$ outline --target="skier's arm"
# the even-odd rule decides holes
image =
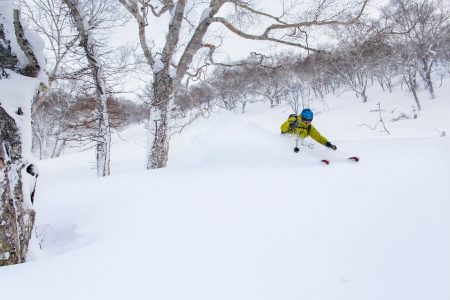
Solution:
[[[311,130],[309,136],[319,143],[325,146],[328,142],[328,140],[324,137],[317,131],[313,125],[311,125]]]
[[[319,143],[335,151],[336,149],[337,151],[337,147],[330,142],[324,137],[311,125],[311,127],[310,136]]]

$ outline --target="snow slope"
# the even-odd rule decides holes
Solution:
[[[349,93],[337,99],[328,99],[330,111],[323,111],[322,103],[314,103],[316,128],[339,147],[335,153],[317,145],[312,149],[303,146],[300,154],[293,153],[295,139],[279,136],[279,126],[290,112],[288,106],[271,110],[256,104],[244,115],[222,112],[195,123],[173,139],[168,169],[143,171],[145,137],[142,127],[129,129],[113,146],[113,177],[96,179],[93,152],[76,153],[41,162],[36,208],[38,215],[35,245],[29,263],[0,269],[1,299],[108,299],[259,300],[272,299],[431,300],[448,300],[450,296],[450,142],[448,137],[439,137],[440,131],[450,132],[450,84],[446,84],[435,101],[424,100],[424,110],[418,120],[387,122],[391,135],[359,125],[364,123],[374,126],[379,116],[371,111],[379,100],[360,105]],[[409,96],[399,91],[391,95],[374,92],[381,98],[386,121],[392,116],[391,109],[394,105],[405,112],[411,107]],[[357,164],[342,160],[350,154],[358,154],[362,161]],[[335,162],[329,166],[322,165],[319,160],[325,157]]]

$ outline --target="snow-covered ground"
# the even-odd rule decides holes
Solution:
[[[418,119],[389,122],[393,108],[410,114],[412,101],[409,94],[400,91],[390,94],[374,90],[369,93],[369,104],[360,104],[350,92],[327,100],[330,110],[324,111],[321,101],[313,104],[317,114],[314,123],[320,132],[338,146],[338,151],[332,152],[317,144],[312,149],[305,147],[296,155],[292,150],[296,139],[279,136],[279,127],[291,111],[286,105],[272,110],[265,105],[253,105],[245,115],[222,112],[195,123],[173,139],[168,168],[150,171],[144,171],[145,135],[143,128],[131,128],[113,143],[112,177],[96,179],[93,152],[73,153],[57,159],[42,161],[36,199],[37,220],[36,235],[29,263],[0,269],[1,299],[63,300],[114,299],[193,300],[287,300],[291,299],[326,300],[450,300],[450,139],[440,136],[444,131],[450,135],[450,81],[438,91],[439,97],[432,101],[422,94],[424,109]],[[381,100],[383,116],[391,135],[361,125],[374,126],[378,122],[377,104]],[[360,164],[344,161],[349,154],[361,156]],[[321,158],[329,158],[333,162],[328,166],[319,163]]]

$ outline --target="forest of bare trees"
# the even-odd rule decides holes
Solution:
[[[383,11],[380,19],[373,20],[369,19],[343,27],[334,29],[338,42],[332,49],[303,55],[288,53],[275,57],[275,68],[264,68],[250,63],[232,68],[221,67],[199,84],[189,90],[184,97],[180,109],[189,109],[204,106],[214,107],[218,106],[228,110],[245,112],[245,104],[253,102],[267,102],[271,108],[283,102],[307,107],[312,99],[321,100],[328,94],[338,94],[344,91],[351,91],[363,102],[367,102],[371,96],[367,93],[368,86],[379,85],[385,92],[391,92],[395,86],[408,90],[411,94],[412,103],[418,110],[422,109],[421,101],[426,100],[418,97],[418,90],[426,90],[431,100],[435,97],[435,86],[440,84],[442,78],[449,75],[450,32],[449,11],[444,9],[443,3],[439,1],[413,1],[393,0]]]
[[[122,0],[118,1],[68,0],[20,0],[23,13],[33,29],[41,33],[48,45],[49,77],[48,91],[40,96],[33,108],[34,124],[34,150],[38,152],[40,157],[54,157],[60,155],[65,147],[74,146],[76,139],[84,147],[88,144],[96,147],[98,176],[109,175],[110,132],[113,127],[110,123],[110,114],[106,98],[121,100],[120,94],[124,90],[116,87],[123,85],[126,72],[133,73],[140,72],[141,77],[148,85],[139,93],[143,101],[140,111],[147,112],[146,121],[148,129],[148,154],[146,166],[149,170],[166,166],[170,137],[184,125],[176,119],[187,114],[180,107],[189,107],[190,103],[180,103],[181,99],[190,93],[196,82],[206,74],[215,74],[214,68],[233,68],[240,65],[263,65],[269,69],[275,67],[270,59],[261,54],[253,53],[251,60],[243,62],[220,62],[215,59],[216,50],[220,48],[222,38],[208,33],[218,27],[244,39],[256,41],[264,41],[310,51],[319,51],[308,43],[308,34],[305,30],[313,27],[346,26],[357,23],[364,13],[368,0],[345,1],[341,10],[335,10],[331,1],[327,0],[304,7],[293,3],[284,5],[278,15],[272,15],[251,2],[230,0],[192,1],[174,1]],[[127,22],[136,22],[137,28],[135,34],[140,46],[120,49],[112,49],[108,47],[105,37],[108,30]],[[158,19],[166,20],[167,35],[161,44],[157,44],[150,24]],[[233,100],[223,102],[224,108],[229,109],[239,102],[244,107],[253,95],[248,87],[241,95],[235,92]],[[86,117],[86,110],[75,110],[86,105],[74,103],[85,99],[91,99],[96,103],[90,117]],[[264,33],[254,34],[245,24],[249,22],[258,23]],[[48,107],[57,102],[60,111],[50,113]],[[190,120],[205,112],[190,113]],[[230,95],[225,89],[221,99],[227,99]],[[230,86],[243,83],[227,81]],[[63,117],[70,113],[74,118]],[[63,107],[71,106],[69,112]],[[218,11],[227,11],[226,16]],[[143,120],[140,115],[135,120]],[[237,72],[231,69],[225,72]],[[127,107],[132,108],[128,102]]]
[[[449,8],[440,0],[393,0],[380,11],[377,18],[370,18],[365,12],[368,1],[347,1],[340,11],[333,10],[333,1],[327,0],[316,2],[306,9],[292,4],[283,6],[278,15],[273,15],[249,1],[217,0],[199,2],[166,0],[162,1],[134,0],[105,1],[81,0],[21,0],[23,13],[33,28],[42,34],[48,44],[49,78],[48,91],[41,95],[33,109],[34,152],[41,158],[59,156],[66,147],[96,147],[98,176],[109,175],[110,132],[135,122],[145,122],[148,129],[148,156],[145,163],[148,169],[164,167],[167,162],[170,136],[195,118],[205,116],[215,107],[244,112],[248,103],[265,101],[272,107],[288,102],[295,110],[315,99],[321,101],[328,94],[350,90],[363,102],[369,101],[368,87],[377,84],[390,93],[395,85],[410,90],[417,111],[423,109],[417,91],[425,88],[434,99],[436,81],[449,74]],[[208,35],[209,29],[215,25],[246,40],[263,41],[290,47],[285,54],[269,57],[252,52],[247,59],[231,62],[214,58],[223,38]],[[106,41],[106,29],[122,25],[134,21],[138,27],[134,35],[140,44],[134,48],[110,49]],[[120,94],[127,74],[138,72],[147,86],[137,93],[142,101],[128,101]],[[150,22],[169,17],[166,37],[162,44],[156,44]],[[336,43],[324,46],[312,43],[316,27],[326,27],[329,35]],[[262,26],[257,35],[246,27],[247,22]],[[227,16],[217,15],[220,10],[230,11]]]

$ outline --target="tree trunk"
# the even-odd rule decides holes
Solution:
[[[54,156],[55,157],[60,157],[64,149],[65,145],[67,141],[68,140],[63,139],[60,143],[58,141],[59,146],[54,150],[56,150]]]
[[[172,105],[174,97],[173,92],[173,84],[172,79],[167,72],[162,71],[157,73],[153,85],[153,102],[151,108],[148,127],[149,127],[149,136],[148,140],[150,152],[148,155],[147,165],[147,169],[154,169],[166,167],[168,159],[169,146],[170,136],[169,132],[170,124],[170,120],[169,109],[174,105]]]
[[[408,74],[403,76],[404,78],[404,80],[409,89],[412,93],[416,104],[419,111],[421,111],[421,106],[417,93],[417,89],[416,72],[414,71],[412,72],[408,72]]]
[[[0,208],[0,266],[21,263],[25,261],[29,243],[35,218],[35,214],[31,204],[31,193],[27,195],[25,192],[30,188],[24,185],[24,176],[31,176],[25,172],[27,165],[22,156],[22,143],[18,128],[14,119],[6,113],[6,111],[0,106],[0,134],[1,138],[0,153],[0,193],[1,197]]]
[[[148,141],[149,145],[149,152],[147,156],[147,169],[154,169],[166,167],[168,159],[170,132],[170,111],[174,106],[174,79],[170,74],[171,62],[175,52],[180,36],[186,3],[186,0],[178,0],[172,10],[172,18],[169,24],[169,31],[166,37],[166,42],[161,55],[160,61],[153,67],[154,71],[153,94],[153,101],[150,110],[149,125],[149,137]],[[180,63],[177,69],[177,73],[182,65]],[[176,81],[178,85],[182,79]]]
[[[392,91],[392,79],[391,75],[389,75],[385,76],[386,87],[387,86],[390,94],[391,92],[392,94],[393,89]]]
[[[421,105],[417,95],[416,89],[414,88],[412,88],[411,91],[412,91],[415,102],[419,111],[421,111],[422,107],[421,109]]]
[[[431,99],[435,99],[435,95],[433,83],[431,77],[431,73],[429,72],[427,72],[426,77],[426,84],[428,88],[430,95]]]
[[[20,97],[8,95],[8,93],[2,93],[2,102],[5,106],[0,105],[0,267],[25,262],[35,218],[35,212],[32,207],[32,203],[37,175],[31,163],[27,160],[31,150],[31,141],[27,137],[31,136],[31,104],[33,99],[20,99]],[[2,6],[2,17],[0,21],[0,64],[3,75],[14,72],[22,75],[17,75],[14,80],[19,80],[20,76],[35,78],[40,74],[41,68],[33,51],[35,45],[30,45],[28,41],[29,36],[24,31],[20,19],[19,10],[13,10],[12,1],[3,1]],[[25,54],[26,58],[22,57],[22,64],[20,64],[15,51],[21,51]],[[10,42],[15,37],[20,49],[12,48]],[[39,89],[39,80],[35,79],[34,93]],[[5,107],[13,107],[15,111],[10,111]],[[9,79],[13,85],[13,79]]]
[[[377,80],[379,84],[383,91],[385,91],[385,89],[383,77],[379,76],[377,76]]]
[[[368,102],[368,98],[366,92],[366,87],[363,87],[363,90],[361,92],[362,101],[363,103],[367,103]]]
[[[429,65],[426,59],[422,59],[422,78],[424,79],[426,87],[427,87],[430,94],[431,99],[435,99],[435,95],[433,83],[432,82],[431,73],[433,66],[433,62],[429,63],[431,64]]]
[[[50,158],[55,158],[60,157],[67,141],[64,139],[60,139],[58,136],[55,140],[55,143],[51,153]]]
[[[96,151],[97,163],[97,174],[99,177],[110,176],[110,161],[111,139],[111,133],[109,123],[109,116],[107,110],[106,98],[103,94],[99,103],[101,107],[98,112],[99,115],[98,120],[98,132],[99,140],[97,143]]]
[[[369,79],[366,73],[357,73],[357,80],[355,85],[359,88],[356,89],[359,89],[359,92],[358,92],[362,99],[362,102],[365,103],[369,100],[368,99],[366,92],[367,88],[368,80]]]
[[[33,132],[33,139],[34,147],[37,143],[38,148],[39,158],[39,160],[42,160],[43,158],[43,143],[42,139],[40,135],[35,128],[35,127],[32,128]]]

